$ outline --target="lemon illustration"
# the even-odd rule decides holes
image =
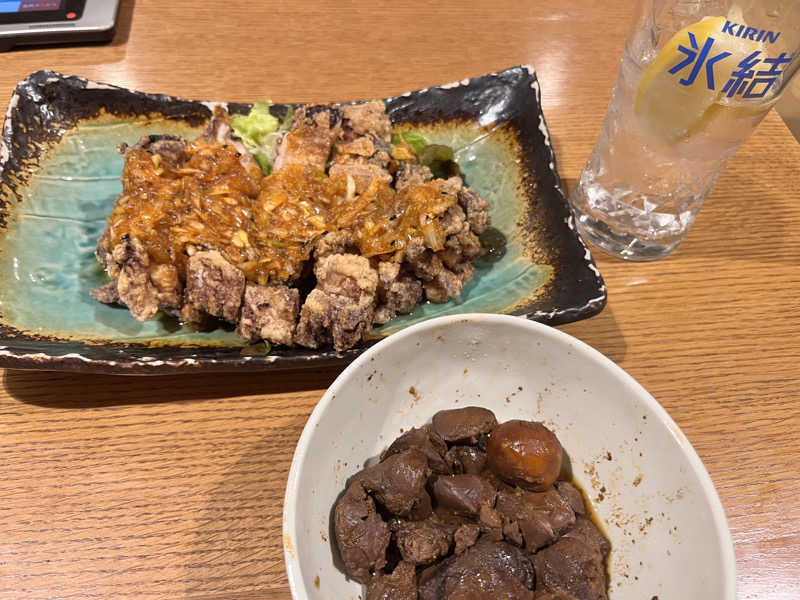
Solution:
[[[644,70],[637,89],[634,107],[636,114],[646,118],[650,127],[667,141],[674,142],[687,138],[706,127],[710,121],[730,111],[745,112],[752,114],[768,110],[771,105],[766,104],[753,107],[733,109],[718,103],[725,95],[722,90],[741,61],[756,51],[764,51],[763,43],[735,37],[721,33],[727,17],[706,17],[679,31],[666,43],[654,61]],[[680,79],[687,79],[695,65],[694,60],[675,74],[668,71],[687,59],[687,54],[679,50],[679,46],[691,49],[695,54],[695,62],[708,38],[715,39],[693,83],[687,86],[680,83]],[[714,89],[708,89],[708,61],[726,52],[731,54],[712,63],[711,68],[714,80]],[[690,42],[690,33],[694,36],[697,48],[693,48]]]

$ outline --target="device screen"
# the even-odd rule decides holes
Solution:
[[[82,15],[86,0],[0,0],[0,24],[70,21],[78,20]]]
[[[33,11],[51,11],[62,9],[63,0],[28,0],[12,1],[0,0],[0,13],[13,13]]]

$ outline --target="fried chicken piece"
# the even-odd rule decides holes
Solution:
[[[378,290],[379,303],[374,315],[374,323],[381,324],[388,322],[398,314],[408,314],[413,310],[422,297],[423,290],[422,283],[410,274],[405,272],[401,272],[401,264],[385,261],[378,264],[378,273],[379,277]]]
[[[232,265],[217,251],[201,251],[190,255],[187,266],[186,285],[184,297],[186,305],[191,304],[197,309],[210,315],[222,318],[232,323],[237,322],[245,286],[245,276],[239,269]]]
[[[369,330],[373,319],[378,281],[377,272],[370,265],[368,260],[362,256],[347,254],[333,254],[319,259],[315,268],[317,287],[310,293],[302,307],[295,337],[296,343],[309,347],[315,348],[324,343],[333,342],[335,350],[343,350],[351,347],[363,338]]]
[[[246,282],[239,323],[236,332],[240,337],[253,341],[265,339],[271,342],[288,346],[292,345],[295,325],[299,311],[299,291],[295,288],[290,288],[286,286],[263,286]]]
[[[345,129],[349,129],[356,135],[370,135],[377,139],[389,142],[391,138],[392,126],[383,101],[372,101],[370,102],[346,105],[342,106],[341,110]]]
[[[290,130],[284,136],[279,147],[274,165],[274,170],[279,170],[290,164],[301,165],[309,165],[321,172],[325,172],[327,162],[333,142],[338,137],[341,127],[341,113],[336,107],[324,105],[304,106],[294,116]]]
[[[174,168],[178,168],[189,159],[186,152],[187,146],[187,140],[178,136],[152,134],[154,135],[143,136],[134,146],[129,146],[122,142],[118,147],[119,152],[124,155],[130,150],[142,149],[153,155],[160,155],[162,161]]]
[[[127,236],[109,253],[98,247],[98,259],[104,261],[107,272],[112,280],[107,284],[90,292],[97,301],[108,303],[121,303],[128,307],[133,317],[143,322],[153,317],[160,308],[174,312],[180,308],[182,287],[174,266],[152,264],[145,248],[138,239]]]

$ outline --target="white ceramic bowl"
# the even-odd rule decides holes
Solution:
[[[430,320],[388,337],[361,355],[333,383],[310,416],[295,451],[285,495],[283,523],[285,560],[293,598],[342,600],[363,597],[362,586],[348,580],[333,564],[330,519],[332,505],[348,479],[404,430],[427,423],[437,410],[477,404],[493,410],[500,421],[515,418],[541,420],[555,431],[572,461],[575,479],[589,495],[598,518],[612,544],[610,598],[620,600],[735,600],[735,565],[732,544],[722,506],[706,471],[686,437],[655,399],[630,376],[597,351],[563,332],[522,318],[496,315],[461,315]]]

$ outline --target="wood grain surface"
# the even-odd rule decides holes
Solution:
[[[288,598],[281,543],[282,498],[293,449],[308,415],[337,370],[313,370],[275,375],[236,374],[154,378],[124,378],[7,371],[0,374],[0,599]],[[697,449],[719,491],[735,539],[740,599],[785,600],[800,598],[800,342],[800,148],[777,115],[771,113],[728,166],[686,240],[672,257],[651,264],[630,264],[595,253],[609,287],[609,304],[600,316],[561,328],[599,349],[639,380],[667,409]],[[216,2],[123,0],[119,30],[111,45],[28,49],[0,55],[0,96],[7,98],[18,80],[42,67],[140,89],[189,97],[231,100],[319,101],[379,97],[526,63],[535,65],[542,85],[544,110],[555,143],[560,171],[570,188],[588,156],[605,114],[632,8],[628,1],[452,2]]]

